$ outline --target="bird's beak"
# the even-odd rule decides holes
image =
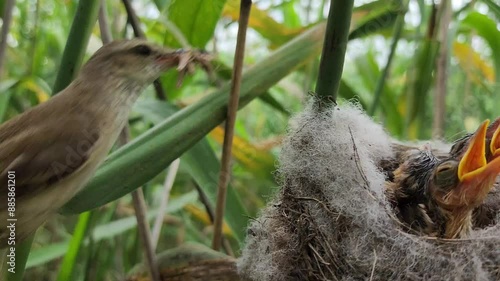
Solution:
[[[500,157],[496,157],[492,161],[488,162],[487,161],[485,153],[487,133],[489,120],[485,120],[475,133],[470,141],[466,151],[459,163],[458,172],[458,176],[460,183],[458,192],[461,194],[461,198],[467,202],[475,202],[482,201],[488,193],[492,187],[498,174],[500,173]],[[500,130],[497,128],[494,135],[498,136]]]
[[[182,49],[178,49],[180,50],[177,50],[166,52],[160,55],[156,58],[156,62],[161,65],[168,68],[172,67],[177,66],[180,62],[182,55],[186,53],[186,51]]]
[[[490,149],[491,155],[493,159],[498,157],[499,155],[500,157],[500,118],[499,118],[497,119],[496,119],[493,125],[494,129],[495,129],[493,135],[491,139],[490,145]]]

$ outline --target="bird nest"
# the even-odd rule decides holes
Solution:
[[[467,239],[444,239],[415,235],[406,232],[396,217],[384,194],[385,177],[376,163],[393,155],[390,138],[379,124],[375,123],[355,105],[345,105],[318,114],[311,106],[291,121],[289,133],[283,145],[278,172],[281,188],[274,198],[248,228],[248,237],[238,264],[239,274],[251,280],[476,280],[500,280],[500,222],[486,229],[473,230]]]

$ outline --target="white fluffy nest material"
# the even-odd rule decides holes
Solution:
[[[380,160],[391,156],[390,139],[379,124],[375,123],[356,106],[348,105],[319,114],[310,107],[291,121],[289,133],[282,149],[278,174],[281,182],[281,190],[249,227],[247,241],[237,266],[242,277],[258,281],[281,280],[500,280],[500,223],[487,229],[473,232],[469,240],[446,241],[412,235],[402,231],[384,195],[384,176],[375,165]]]

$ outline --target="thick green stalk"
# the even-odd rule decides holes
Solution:
[[[226,85],[219,90],[201,100],[197,103],[177,113],[110,155],[107,160],[100,168],[87,187],[63,207],[62,213],[78,213],[95,208],[121,197],[147,182],[161,172],[173,161],[194,145],[215,127],[225,120],[227,109],[229,86]],[[274,53],[249,69],[243,75],[240,96],[239,108],[243,107],[256,97],[262,94],[293,70],[316,56],[321,48],[321,39],[324,29],[324,25],[320,24],[282,47]]]
[[[78,5],[65,48],[55,83],[53,89],[54,94],[64,89],[73,79],[81,66],[92,30],[96,22],[100,4],[100,0],[81,0]]]
[[[344,61],[347,44],[354,0],[332,0],[330,6],[329,14],[320,65],[316,88],[317,101],[321,103],[325,102],[330,103],[335,103],[343,70]]]

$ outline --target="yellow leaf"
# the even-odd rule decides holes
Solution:
[[[485,79],[493,84],[495,81],[495,73],[493,67],[489,65],[486,61],[484,61],[478,53],[472,49],[469,45],[455,41],[453,44],[453,50],[454,54],[458,60],[460,66],[465,72],[470,80],[476,83],[480,84]]]
[[[408,136],[408,140],[417,140],[418,138],[418,127],[417,122],[412,122],[409,126],[407,136]]]
[[[291,28],[279,23],[269,16],[267,12],[258,8],[254,4],[251,9],[251,12],[249,20],[249,26],[259,32],[264,37],[271,41],[275,47],[280,45],[286,42],[302,32],[306,28]],[[222,13],[223,16],[231,19],[234,21],[238,20],[239,16],[240,0],[231,0],[227,1]]]
[[[249,26],[258,32],[258,33],[271,42],[271,48],[275,48],[289,41],[310,27],[308,26],[293,28],[288,27],[276,21],[269,15],[267,11],[259,9],[256,5],[252,5],[249,21]],[[226,3],[222,12],[223,16],[237,22],[239,16],[240,4],[240,0],[228,0]],[[357,10],[353,11],[351,26],[351,30],[360,21],[365,17],[369,15],[371,11],[369,10]]]
[[[233,141],[233,147],[232,152],[235,159],[239,161],[243,165],[247,167],[250,171],[255,172],[261,173],[262,172],[271,175],[268,171],[274,170],[275,159],[272,154],[265,149],[259,148],[238,136],[234,136]],[[224,135],[224,131],[221,127],[217,127],[211,131],[210,136],[214,138],[219,144],[223,144]]]
[[[37,97],[39,103],[42,103],[46,101],[50,98],[49,94],[44,91],[40,86],[36,84],[33,80],[30,79],[25,81],[23,83],[25,87],[33,92],[34,92]]]
[[[255,148],[259,150],[265,151],[269,151],[273,148],[282,144],[284,137],[284,136],[279,135],[281,136],[277,136],[271,137],[265,140],[255,144]]]
[[[184,207],[184,211],[185,210],[189,213],[195,218],[203,223],[204,225],[208,226],[212,225],[212,223],[209,216],[206,212],[207,211],[203,210],[192,204],[188,204]],[[231,230],[225,221],[223,224],[223,228],[222,230],[224,235],[229,236],[233,236],[233,234]]]

